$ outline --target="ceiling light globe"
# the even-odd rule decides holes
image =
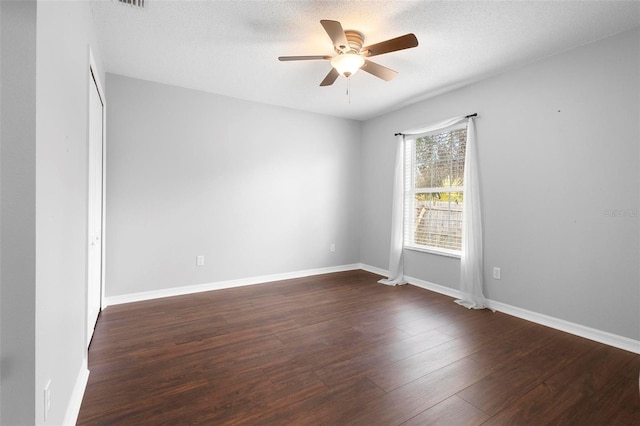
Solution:
[[[346,53],[334,57],[331,61],[331,65],[342,75],[346,77],[349,77],[357,72],[365,63],[365,59],[360,55],[353,53]]]

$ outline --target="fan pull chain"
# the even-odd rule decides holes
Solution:
[[[350,82],[350,78],[347,78],[347,93],[346,93],[348,97],[348,104],[352,103],[351,102]]]

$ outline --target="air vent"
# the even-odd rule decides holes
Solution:
[[[127,5],[138,8],[144,8],[145,0],[117,0],[119,3]]]

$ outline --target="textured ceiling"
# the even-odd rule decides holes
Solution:
[[[107,72],[230,96],[243,99],[353,119],[364,120],[443,92],[626,30],[640,26],[640,1],[512,1],[508,2],[482,1],[170,1],[146,0],[143,11],[121,4],[114,0],[94,1],[92,7],[97,27],[103,61]],[[320,24],[321,19],[339,20],[345,29],[357,29],[365,34],[365,44],[375,43],[411,32],[417,35],[420,45],[416,48],[378,56],[371,59],[400,73],[393,81],[385,82],[363,71],[352,76],[350,99],[346,94],[347,80],[341,77],[331,87],[318,87],[330,68],[329,61],[279,62],[276,57],[283,55],[333,55],[332,43]]]

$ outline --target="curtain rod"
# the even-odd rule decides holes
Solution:
[[[470,114],[464,117],[466,118],[477,117],[478,114],[477,113],[474,113]],[[395,133],[394,136],[398,136],[403,135],[403,133]]]

